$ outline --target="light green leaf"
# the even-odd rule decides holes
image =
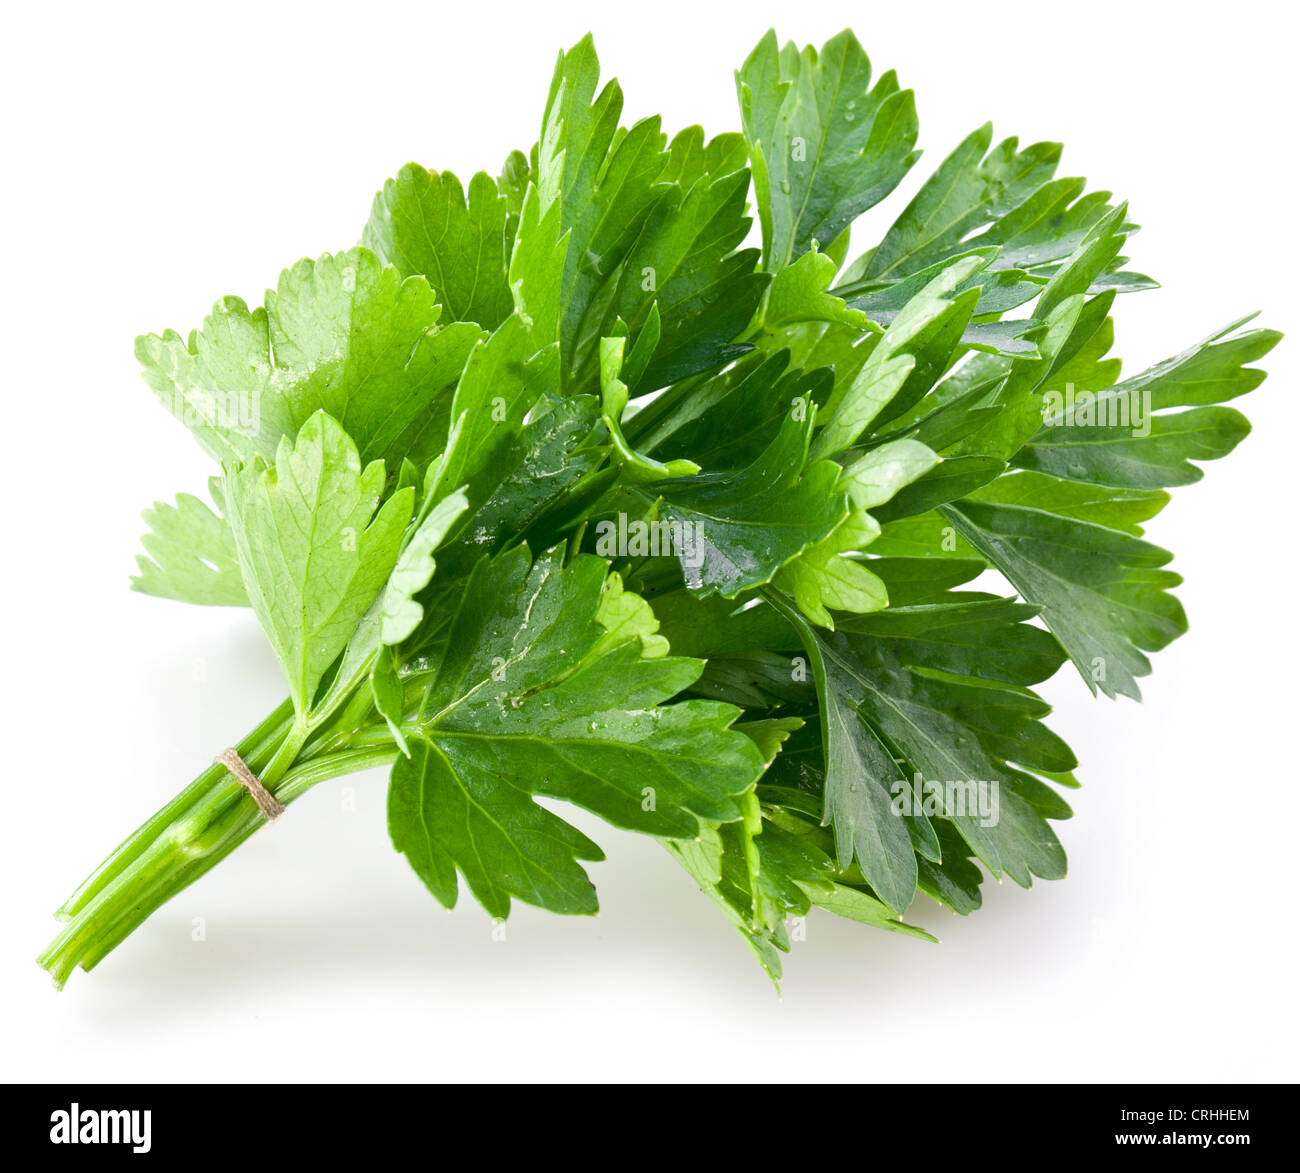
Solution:
[[[659,632],[660,624],[652,608],[641,596],[624,589],[621,577],[618,573],[610,573],[605,581],[595,619],[605,630],[605,637],[596,647],[597,652],[614,648],[634,636],[639,641],[643,658],[650,659],[666,656],[670,651],[669,643]]]
[[[818,625],[833,629],[835,624],[828,610],[863,613],[885,608],[889,602],[885,585],[866,566],[844,555],[867,548],[879,535],[880,528],[870,515],[858,509],[852,509],[848,516],[829,537],[809,548],[779,570],[773,581],[776,587],[789,593],[807,618]]]
[[[1171,498],[1165,491],[1130,490],[1065,481],[1036,472],[1014,472],[1003,476],[971,493],[972,499],[1041,510],[1063,517],[1092,523],[1138,536],[1142,536],[1141,524],[1157,514]]]
[[[793,717],[784,717],[743,722],[732,727],[738,732],[742,732],[753,740],[760,750],[766,765],[770,766],[791,734],[803,727],[804,723],[803,718]]]
[[[880,522],[887,523],[902,518],[924,514],[947,502],[963,498],[998,477],[1006,468],[1005,462],[993,458],[981,456],[950,456],[943,458],[930,470],[894,495],[890,501],[875,508],[874,515]]]
[[[898,920],[888,907],[865,892],[842,884],[833,884],[829,893],[813,888],[807,889],[810,900],[815,905],[839,916],[877,928],[900,933],[919,939],[936,942],[937,938],[924,930]]]
[[[508,277],[515,308],[530,332],[536,347],[559,342],[562,299],[562,282],[570,236],[560,230],[562,204],[554,201],[543,214],[540,192],[530,183],[524,200],[509,265]]]
[[[987,266],[995,265],[1001,252],[996,246],[982,249],[966,250],[917,271],[900,280],[885,284],[866,279],[841,283],[832,291],[860,311],[870,321],[886,328],[912,298],[932,280],[956,261],[978,256]],[[958,295],[978,286],[981,292],[975,308],[975,316],[1003,313],[1031,301],[1041,293],[1047,282],[1047,277],[1031,276],[1023,270],[982,267],[953,289]]]
[[[730,876],[724,881],[724,858],[727,852],[720,825],[702,823],[699,835],[691,839],[664,840],[664,845],[702,891],[712,899],[730,923],[741,933],[775,986],[783,974],[779,950],[788,952],[790,942],[782,924],[770,929],[765,925],[755,926],[750,910],[751,896],[747,874],[744,889],[738,889]]]
[[[295,441],[283,439],[273,468],[259,461],[226,469],[227,505],[247,594],[285,672],[296,711],[303,718],[309,713],[321,678],[344,650],[393,568],[412,509],[413,491],[405,488],[377,509],[385,480],[383,462],[375,461],[363,468],[355,445],[335,419],[320,411],[309,419]]]
[[[836,274],[836,263],[814,246],[795,262],[778,272],[771,285],[762,312],[763,327],[772,330],[794,322],[813,321],[836,322],[865,329],[866,317],[860,310],[848,307],[842,299],[827,292]]]
[[[370,675],[371,692],[376,709],[384,719],[393,738],[404,756],[410,759],[411,753],[403,728],[406,707],[405,688],[399,676],[392,651],[384,651],[376,656]]]
[[[437,326],[442,310],[425,278],[405,278],[364,247],[338,254],[302,261],[282,273],[276,290],[267,292],[265,308],[250,310],[240,298],[224,298],[187,342],[173,331],[137,338],[136,352],[146,380],[164,405],[188,426],[208,453],[226,463],[275,458],[282,438],[293,438],[316,411],[325,410],[350,433],[364,460],[381,459],[395,471],[406,456],[421,464],[437,453],[446,429],[447,400],[481,331],[470,322]]]
[[[239,567],[238,555],[229,525],[200,500],[188,494],[177,494],[175,507],[161,502],[144,511],[143,516],[151,531],[141,539],[148,556],[136,556],[139,574],[131,579],[132,589],[150,595],[198,604],[224,606],[248,606],[248,601]]]
[[[435,571],[434,552],[445,538],[452,525],[469,509],[469,503],[463,492],[457,491],[437,503],[406,541],[379,599],[380,641],[386,645],[396,644],[407,638],[423,618],[423,609],[415,596],[428,585]]]
[[[663,463],[634,451],[624,437],[620,424],[621,418],[628,401],[628,388],[619,377],[622,368],[625,337],[602,338],[600,346],[600,380],[602,400],[602,418],[609,431],[615,450],[625,467],[624,474],[630,481],[647,482],[665,478],[692,476],[700,471],[700,466],[689,460],[679,459]]]
[[[869,510],[890,500],[898,491],[926,473],[939,463],[940,457],[924,444],[905,438],[886,443],[870,450],[847,467],[841,477],[838,488],[848,493],[856,508]]]
[[[901,405],[896,405],[893,413],[882,416],[886,420],[923,395],[948,364],[979,296],[973,289],[953,300],[948,295],[982,265],[982,258],[973,255],[953,263],[912,298],[888,328],[851,384],[837,390],[820,414],[819,423],[823,425],[814,446],[815,455],[832,456],[855,442],[896,396],[902,395]]]
[[[914,559],[955,559],[963,562],[974,559],[983,562],[981,554],[962,538],[955,526],[937,510],[886,522],[881,526],[881,535],[873,545],[873,553],[878,556],[903,557]]]
[[[474,175],[467,194],[453,173],[431,171],[412,163],[405,166],[376,196],[361,242],[385,261],[396,266],[402,276],[424,275],[451,319],[472,322],[493,331],[514,308],[507,277],[506,228],[508,201],[484,172]]]

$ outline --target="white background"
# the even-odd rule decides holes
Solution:
[[[1270,381],[1243,403],[1256,432],[1157,519],[1152,538],[1176,550],[1192,632],[1159,657],[1142,705],[1096,701],[1067,673],[1046,685],[1056,724],[1082,758],[1075,819],[1061,826],[1072,875],[1028,891],[986,884],[986,908],[966,921],[919,903],[912,916],[943,938],[936,947],[817,915],[791,957],[779,1001],[736,934],[657,845],[577,819],[611,857],[591,870],[603,897],[600,917],[561,919],[519,905],[503,943],[468,896],[452,915],[439,909],[387,843],[381,773],[328,783],[157,915],[99,969],[56,994],[31,960],[56,928],[49,915],[106,851],[280,699],[278,672],[250,613],[185,607],[127,591],[146,504],[205,484],[207,461],[139,381],[130,347],[136,333],[194,326],[219,294],[256,299],[293,260],[355,243],[377,186],[408,159],[468,176],[534,139],[556,51],[593,28],[606,70],[623,81],[631,118],[661,111],[670,130],[699,120],[710,133],[738,128],[731,73],[769,24],[804,43],[853,24],[880,71],[893,66],[917,93],[926,156],[904,194],[973,126],[1067,142],[1064,170],[1128,197],[1142,230],[1128,251],[1166,287],[1120,301],[1118,349],[1134,372],[1256,308],[1278,328],[1295,328],[1295,30],[1283,4],[1044,3],[400,4],[18,5],[6,16],[4,220],[5,711],[0,1076],[10,1080],[399,1080],[410,1079],[1261,1080],[1297,1077],[1295,859],[1296,342],[1269,357]],[[207,941],[190,941],[193,917],[206,918]]]

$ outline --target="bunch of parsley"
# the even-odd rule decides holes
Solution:
[[[1234,325],[1122,383],[1109,318],[1116,295],[1154,286],[1120,255],[1133,229],[1125,205],[1058,174],[1059,144],[1000,141],[983,125],[942,161],[876,244],[849,260],[851,223],[893,192],[918,159],[914,99],[845,32],[816,52],[764,38],[736,76],[743,133],[664,135],[657,117],[620,127],[621,90],[604,85],[590,38],[560,56],[535,147],[469,182],[411,164],[382,187],[358,248],[294,264],[256,309],[227,296],[188,338],[170,331],[137,342],[146,382],[219,465],[208,504],[186,494],[150,510],[136,590],[171,599],[252,608],[285,670],[289,699],[114,852],[60,910],[67,924],[40,960],[58,982],[95,965],[152,913],[319,781],[385,765],[391,838],[436,899],[453,906],[462,877],[491,917],[506,917],[513,897],[559,913],[595,913],[596,893],[580,861],[602,859],[600,847],[535,799],[563,799],[660,840],[779,977],[787,920],[817,907],[891,931],[929,936],[899,919],[919,893],[960,914],[977,908],[984,872],[1023,884],[1063,876],[1067,862],[1054,830],[1076,762],[1032,688],[1071,659],[1093,691],[1136,697],[1148,657],[1187,629],[1168,552],[1142,539],[1141,525],[1249,430],[1227,402],[1257,386],[1277,333]],[[961,588],[984,571],[999,571],[1013,595]],[[966,800],[975,784],[997,787],[996,819]],[[748,247],[751,197],[761,226],[762,249]]]

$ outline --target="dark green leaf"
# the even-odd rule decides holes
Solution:
[[[916,160],[917,123],[912,91],[900,91],[893,71],[886,73],[871,87],[871,65],[855,37],[847,30],[826,43],[819,54],[811,45],[800,52],[792,42],[779,49],[775,32],[768,32],[736,75],[744,132],[749,143],[764,243],[764,267],[775,273],[807,251],[815,241],[827,248],[856,217],[885,198],[899,183]]]

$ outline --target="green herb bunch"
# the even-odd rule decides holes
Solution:
[[[390,837],[437,900],[452,907],[462,879],[491,917],[507,917],[513,898],[560,913],[596,913],[596,892],[582,865],[602,849],[537,799],[567,799],[615,825],[656,837],[779,978],[789,919],[819,908],[884,929],[928,938],[902,919],[919,893],[961,915],[979,907],[982,876],[1057,879],[1067,864],[1055,831],[1077,763],[1033,689],[1070,659],[1093,691],[1136,698],[1148,657],[1187,629],[1168,552],[1144,540],[1141,526],[1249,431],[1230,401],[1256,387],[1277,333],[1236,324],[1123,382],[1112,350],[1112,303],[1155,282],[1126,267],[1127,206],[1057,173],[1061,147],[974,131],[940,163],[871,248],[850,247],[853,221],[891,195],[918,160],[915,100],[845,32],[817,51],[764,38],[736,75],[742,130],[707,140],[698,126],[668,137],[655,117],[623,128],[618,84],[603,86],[590,37],[560,56],[534,147],[469,180],[408,164],[378,192],[359,247],[292,265],[258,308],[227,296],[188,338],[171,331],[136,342],[147,383],[218,465],[208,504],[186,494],[150,510],[136,590],[196,604],[252,607],[285,671],[288,699],[120,846],[59,911],[66,924],[39,961],[58,982],[99,962],[152,913],[319,782],[373,766],[387,767]],[[1007,585],[1005,594],[966,588],[983,573]]]

